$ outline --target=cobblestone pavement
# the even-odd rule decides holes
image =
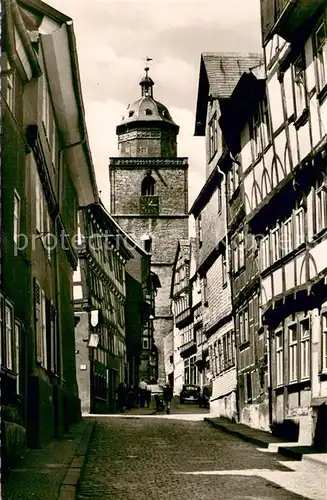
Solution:
[[[88,457],[78,499],[149,500],[191,499],[216,500],[256,499],[261,500],[278,499],[293,500],[303,498],[325,498],[325,496],[301,496],[300,478],[307,483],[309,477],[284,467],[289,463],[283,459],[285,465],[279,464],[280,457],[259,451],[255,446],[213,428],[204,422],[184,421],[158,417],[150,418],[138,418],[115,418],[105,417],[97,420],[94,434],[90,444]],[[290,481],[290,491],[283,489],[288,487],[287,475],[293,477],[294,473],[298,478]],[[283,476],[282,487],[278,484],[279,476]],[[291,493],[292,490],[300,494]],[[293,461],[290,465],[294,467]]]

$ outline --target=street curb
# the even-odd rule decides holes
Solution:
[[[86,428],[81,436],[75,453],[59,490],[59,494],[57,500],[76,500],[79,489],[82,472],[84,467],[89,444],[94,431],[95,421],[88,421]]]
[[[236,436],[245,441],[253,444],[259,447],[269,449],[269,442],[263,440],[259,438],[256,438],[252,436],[246,435],[241,432],[234,430],[229,429],[222,424],[214,421],[213,419],[208,418],[204,418],[204,422],[205,421],[214,427],[228,434]],[[286,446],[281,445],[276,452],[277,453],[289,458],[300,461],[303,455],[302,453],[291,448]]]

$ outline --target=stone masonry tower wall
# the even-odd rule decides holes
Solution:
[[[188,238],[188,158],[177,158],[177,145],[176,140],[179,128],[173,121],[166,107],[153,99],[153,81],[149,78],[146,67],[146,75],[140,83],[143,97],[127,107],[127,116],[117,128],[119,151],[119,157],[111,158],[109,163],[111,213],[126,232],[152,254],[151,270],[158,275],[161,285],[158,290],[155,302],[154,338],[158,351],[158,369],[159,379],[166,379],[164,364],[164,339],[173,329],[170,301],[170,291],[173,265],[178,239]]]

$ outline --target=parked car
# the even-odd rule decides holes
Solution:
[[[183,385],[182,390],[180,394],[180,404],[186,403],[187,402],[191,402],[198,403],[201,393],[200,387],[195,385],[191,385],[189,384],[187,385]]]

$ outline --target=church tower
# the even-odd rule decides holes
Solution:
[[[170,301],[170,292],[173,264],[178,240],[188,238],[188,158],[177,157],[177,136],[180,128],[173,120],[167,108],[162,104],[154,99],[153,91],[154,83],[148,74],[149,68],[145,67],[145,77],[140,81],[141,97],[127,107],[127,113],[117,128],[119,157],[110,158],[109,166],[111,214],[124,230],[152,254],[152,271],[158,275],[161,285],[157,292],[155,303],[154,338],[158,351],[158,371],[159,379],[165,379],[165,364],[164,339],[173,329]]]

